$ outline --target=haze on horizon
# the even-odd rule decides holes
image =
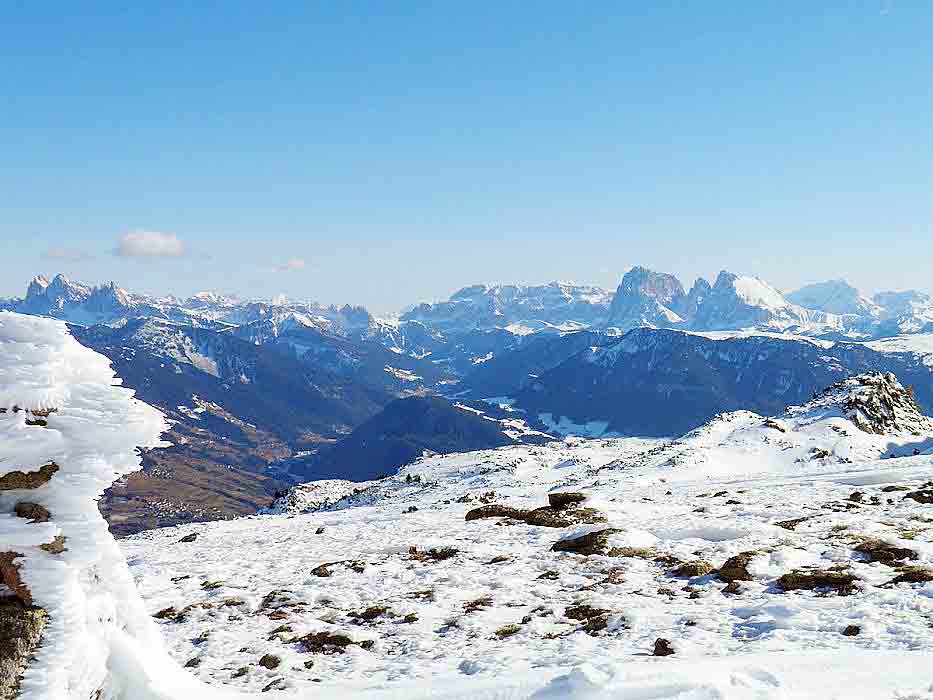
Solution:
[[[3,211],[0,227],[0,296],[21,296],[32,275],[62,273],[92,284],[112,280],[132,291],[184,296],[207,289],[254,297],[288,297],[364,305],[380,314],[440,298],[474,283],[544,283],[558,278],[614,288],[627,267],[638,264],[676,274],[686,285],[724,269],[759,276],[782,290],[842,277],[869,294],[885,289],[933,290],[928,268],[933,255],[933,122],[933,91],[924,88],[933,69],[929,40],[933,7],[868,1],[716,8],[700,4],[606,7],[508,3],[484,7],[254,6],[240,2],[206,8],[170,3],[151,9],[106,3],[60,12],[53,24],[42,7],[7,9],[0,78]]]

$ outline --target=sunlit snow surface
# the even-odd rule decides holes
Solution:
[[[0,415],[0,476],[15,470],[29,472],[53,460],[60,467],[49,483],[35,489],[0,491],[0,551],[19,552],[20,575],[37,605],[49,611],[49,618],[36,659],[29,665],[21,685],[19,700],[65,700],[91,698],[100,690],[100,699],[150,700],[188,697],[201,688],[166,655],[159,633],[140,600],[122,554],[97,509],[96,499],[115,479],[140,467],[136,448],[156,446],[164,426],[161,413],[134,399],[132,391],[120,387],[106,358],[77,344],[61,322],[0,312],[0,407],[7,410]],[[52,514],[50,522],[32,524],[13,515],[14,505],[23,499],[44,505]],[[53,409],[46,427],[27,425],[25,411],[13,409]],[[47,553],[37,547],[59,535],[64,535],[66,550],[60,554]],[[209,688],[201,696],[213,696]]]
[[[933,584],[884,586],[897,572],[852,551],[860,536],[870,535],[917,551],[920,565],[933,561],[933,508],[880,489],[888,485],[919,486],[933,476],[933,434],[878,436],[859,431],[838,412],[818,402],[811,409],[787,413],[774,428],[752,412],[729,414],[677,441],[571,439],[545,446],[525,446],[423,459],[391,479],[369,483],[321,511],[258,517],[143,533],[121,542],[150,612],[206,601],[214,607],[194,609],[183,621],[161,623],[172,653],[181,662],[198,659],[194,674],[214,685],[294,697],[595,698],[872,698],[930,698]],[[679,579],[653,558],[586,557],[549,551],[554,542],[570,533],[604,526],[545,528],[494,519],[463,520],[482,495],[494,490],[495,502],[525,508],[544,505],[551,490],[581,490],[620,532],[612,540],[616,546],[645,547],[686,560],[703,559],[717,566],[740,551],[758,551],[748,567],[754,577],[735,596],[721,593],[725,583],[712,576]],[[859,578],[861,591],[849,597],[780,591],[774,579],[796,567],[846,565]],[[370,651],[353,646],[343,655],[306,654],[289,637],[325,630],[375,642]],[[611,611],[608,627],[592,637],[564,612],[579,602]],[[420,561],[408,554],[411,548],[457,547],[457,556],[440,562]],[[273,590],[299,603],[270,618],[262,599]],[[650,656],[656,638],[670,639],[678,653],[665,659]],[[352,616],[372,606],[388,606],[389,614],[362,623]],[[881,505],[858,505],[847,499],[856,490],[881,497]],[[328,578],[311,573],[324,562],[361,562],[363,568],[336,564]],[[271,671],[256,664],[265,653],[280,656],[282,664]],[[798,517],[809,517],[792,532],[774,523]],[[468,614],[463,605],[488,597],[490,604]],[[519,631],[501,640],[495,632],[516,623]],[[840,634],[848,624],[862,627],[858,637]],[[193,543],[177,541],[190,532],[200,533]],[[296,510],[318,506],[297,502]],[[207,591],[204,582],[223,582]]]

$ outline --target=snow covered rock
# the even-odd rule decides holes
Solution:
[[[691,324],[695,330],[726,330],[748,328],[782,331],[792,328],[805,331],[822,330],[839,326],[839,320],[831,314],[807,309],[790,302],[777,290],[757,277],[741,276],[723,270],[698,307]]]
[[[44,619],[41,640],[19,681],[18,700],[71,700],[75,698],[140,699],[152,700],[182,697],[174,692],[197,692],[198,683],[183,674],[164,652],[159,634],[140,601],[124,559],[96,506],[97,497],[116,479],[139,468],[138,448],[158,447],[165,424],[160,413],[133,398],[133,392],[121,387],[106,359],[76,343],[61,322],[0,311],[0,552],[4,552],[3,578],[7,595],[1,624],[7,637],[0,645],[0,666],[11,660],[6,654],[12,644],[25,651],[34,646]]]
[[[870,373],[848,378],[829,387],[820,396],[796,411],[790,411],[789,416],[801,411],[811,412],[823,408],[836,408],[862,431],[880,435],[933,433],[933,419],[925,416],[910,390],[903,387],[893,373]]]

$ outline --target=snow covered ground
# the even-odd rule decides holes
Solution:
[[[558,698],[932,698],[933,598],[933,572],[933,509],[924,486],[933,476],[933,424],[918,414],[892,377],[839,385],[807,406],[770,420],[747,412],[724,415],[678,441],[570,439],[544,446],[524,446],[422,459],[392,478],[367,484],[337,502],[296,504],[288,513],[147,532],[120,542],[150,613],[157,615],[173,656],[213,686],[292,697]],[[586,510],[553,510],[531,519],[527,511],[546,505],[551,491],[584,493]],[[602,544],[587,554],[551,550],[556,542],[607,528]],[[653,656],[658,638],[669,641],[673,656]],[[494,509],[500,517],[465,518],[474,508]],[[869,428],[886,422],[884,435],[860,430],[852,419]],[[830,584],[810,589],[817,574]]]

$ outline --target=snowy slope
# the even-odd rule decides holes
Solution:
[[[747,412],[726,414],[677,441],[577,440],[421,459],[390,479],[349,487],[331,482],[288,513],[149,532],[121,541],[150,612],[158,614],[173,656],[214,686],[294,697],[596,698],[778,699],[832,697],[854,700],[930,697],[933,583],[894,582],[900,576],[919,581],[933,564],[933,512],[923,489],[933,467],[933,431],[903,388],[889,375],[870,375],[836,385],[807,404],[770,419]],[[537,511],[553,492],[581,492],[587,509]],[[588,552],[555,551],[574,537],[607,529]],[[815,571],[840,589],[806,589]],[[859,409],[863,426],[886,425],[887,433],[866,432],[852,421]],[[669,641],[673,656],[651,656],[660,638]],[[494,517],[475,517],[477,507]]]
[[[842,316],[863,317],[870,319],[879,319],[884,310],[878,305],[844,280],[833,280],[807,285],[786,295],[787,300],[800,306]]]

